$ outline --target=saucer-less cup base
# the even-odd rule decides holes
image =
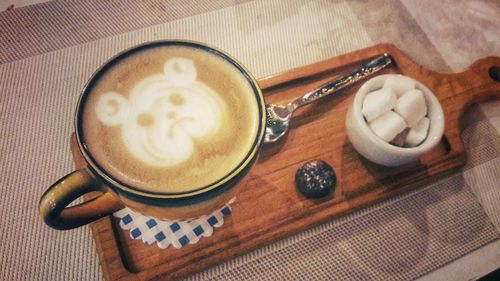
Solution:
[[[388,77],[396,75],[403,76],[398,74],[387,74],[374,77],[363,84],[355,95],[353,104],[349,108],[346,118],[346,125],[347,135],[352,145],[362,156],[375,163],[386,166],[398,166],[418,161],[421,156],[429,151],[439,143],[443,135],[444,129],[444,116],[442,108],[438,100],[430,90],[423,84],[415,80],[416,84],[416,88],[423,92],[428,110],[428,116],[430,120],[430,126],[428,135],[424,142],[417,146],[411,148],[399,147],[385,142],[373,133],[366,122],[362,114],[362,105],[365,97],[368,93],[381,88]]]

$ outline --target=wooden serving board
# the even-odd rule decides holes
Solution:
[[[302,230],[335,217],[393,196],[406,190],[421,186],[447,174],[465,163],[464,148],[460,138],[463,113],[468,106],[476,102],[500,97],[500,57],[490,57],[479,60],[462,73],[446,74],[429,71],[416,64],[393,45],[384,44],[357,51],[262,79],[259,82],[268,103],[285,103],[383,53],[389,53],[397,63],[381,73],[399,73],[410,76],[423,83],[436,94],[444,109],[446,121],[445,135],[439,146],[421,159],[420,163],[396,168],[387,168],[374,164],[363,158],[353,149],[346,136],[345,127],[345,114],[361,82],[319,102],[299,110],[292,120],[289,134],[278,142],[263,147],[258,160],[250,172],[248,185],[233,205],[233,214],[226,219],[225,225],[208,238],[203,238],[196,244],[177,249],[171,247],[161,250],[155,245],[147,245],[140,241],[132,240],[127,232],[120,229],[117,218],[106,217],[90,225],[106,280],[171,280],[199,271],[285,236]],[[333,195],[319,200],[310,200],[303,197],[295,190],[294,177],[297,167],[311,159],[321,159],[332,165],[338,175],[337,187]],[[73,140],[72,147],[76,165],[81,168],[84,164]]]

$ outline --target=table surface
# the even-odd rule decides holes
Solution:
[[[121,1],[24,1],[2,0],[0,4],[0,81],[0,174],[0,236],[0,280],[99,280],[103,278],[89,228],[60,232],[47,228],[36,215],[39,196],[51,183],[72,169],[68,138],[72,130],[72,117],[79,91],[94,69],[118,51],[145,41],[166,38],[190,39],[205,42],[225,50],[240,60],[257,77],[262,77],[380,43],[392,43],[428,69],[444,72],[459,72],[479,58],[492,55],[500,56],[500,3],[496,1],[412,1],[408,0],[374,1],[197,1]],[[423,280],[471,280],[500,267],[500,170],[500,150],[497,146],[500,133],[500,101],[481,104],[470,112],[465,134],[469,140],[468,155],[471,161],[464,169],[442,181],[394,199],[292,236],[188,278],[193,280],[220,279],[237,280],[247,276],[271,279],[299,279],[304,273],[319,281],[337,274],[351,279],[416,278]],[[393,215],[411,213],[416,207],[427,210],[428,228],[423,231],[417,222],[412,228]],[[385,254],[378,253],[382,247],[356,248],[352,243],[365,243],[370,236],[381,245],[388,245]],[[425,240],[420,248],[391,242],[405,241],[396,234]],[[330,258],[337,269],[331,269],[310,263]],[[382,262],[374,266],[364,258],[381,256]],[[418,249],[422,258],[409,257],[408,249]],[[487,131],[486,141],[473,139]],[[435,259],[440,268],[424,264]],[[336,263],[349,260],[344,269]],[[332,239],[326,246],[320,239]]]

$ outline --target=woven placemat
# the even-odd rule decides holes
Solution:
[[[485,34],[498,34],[473,31],[482,28],[498,5],[485,2],[473,7],[474,14],[463,8],[462,22],[470,22],[467,37],[479,51],[460,52],[459,64],[452,46],[462,46],[463,37],[450,38],[435,32],[424,17],[414,18],[426,11],[413,2],[407,9],[408,1],[286,1],[282,2],[256,1],[207,1],[195,6],[192,1],[143,1],[141,6],[134,1],[54,1],[0,13],[0,130],[4,133],[0,139],[0,222],[4,227],[0,228],[0,280],[101,280],[102,276],[90,232],[87,227],[65,232],[54,231],[43,224],[37,214],[37,203],[41,195],[50,184],[73,169],[67,137],[72,133],[73,115],[79,93],[88,78],[99,65],[121,50],[145,41],[172,38],[198,40],[225,50],[243,62],[256,77],[261,77],[372,45],[376,42],[389,42],[406,51],[415,61],[433,70],[459,70],[448,65],[462,66],[465,59],[470,63],[478,56],[493,55],[495,51]],[[438,183],[287,238],[191,277],[196,280],[213,278],[241,280],[246,278],[305,279],[330,279],[344,277],[351,279],[404,279],[419,276],[499,238],[492,222],[500,229],[499,202],[497,142],[485,143],[479,145],[488,152],[484,153],[468,144],[470,162],[466,170]],[[479,132],[479,141],[491,140],[491,127],[483,120],[472,136]],[[449,9],[434,7],[427,14],[439,15]],[[451,26],[445,34],[463,34]],[[456,0],[452,6],[458,9],[465,4]],[[449,24],[452,18],[438,17]],[[499,26],[490,21],[488,26]]]

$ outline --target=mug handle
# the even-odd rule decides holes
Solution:
[[[39,203],[39,211],[40,215],[46,224],[55,229],[63,230],[75,228],[92,222],[103,217],[107,216],[124,207],[120,201],[109,192],[104,192],[95,198],[86,201],[76,206],[67,207],[72,201],[85,194],[95,191],[102,191],[98,182],[89,173],[86,169],[79,169],[65,176],[52,185],[42,196]]]

